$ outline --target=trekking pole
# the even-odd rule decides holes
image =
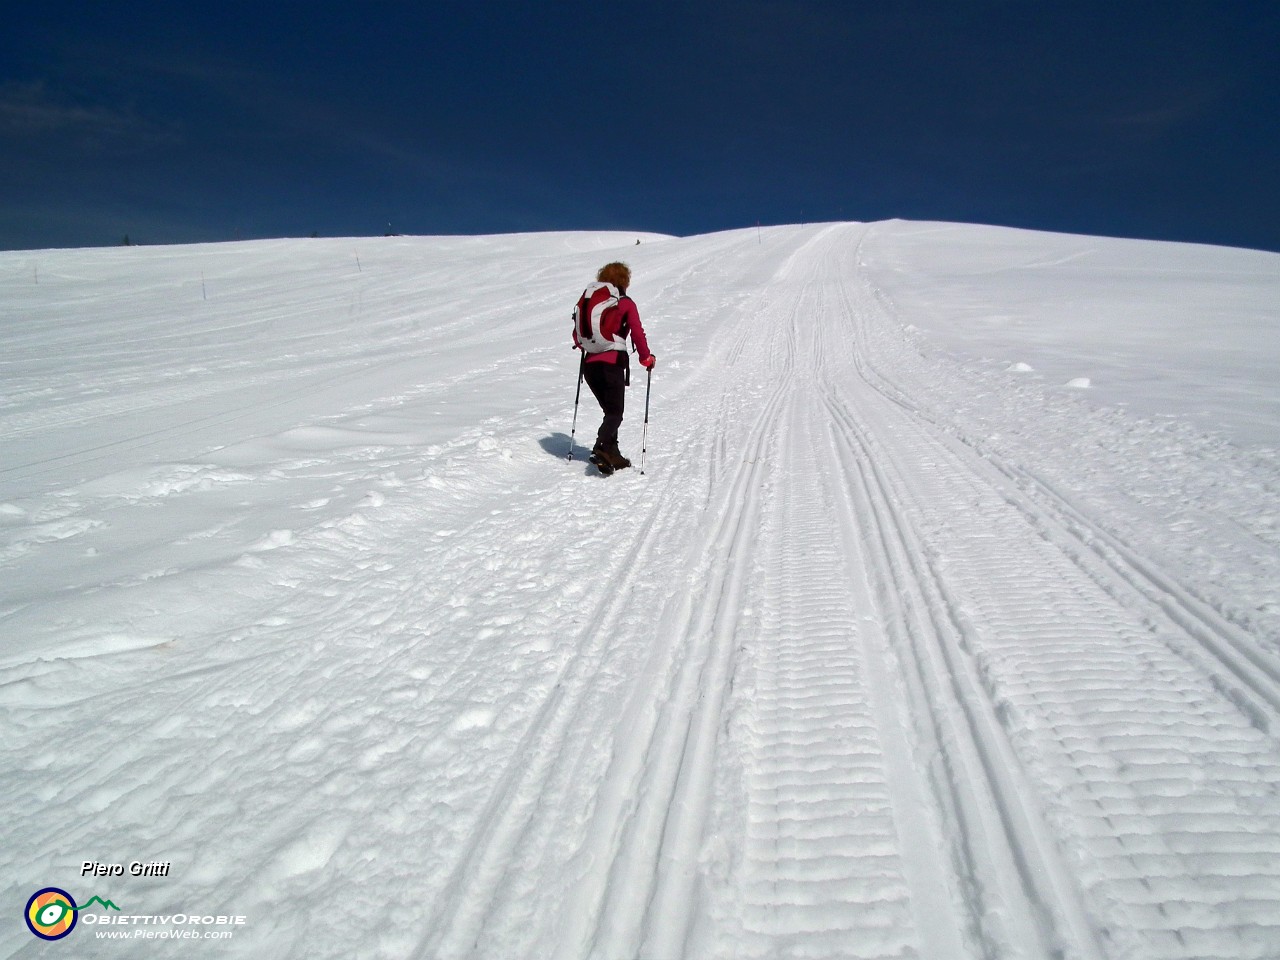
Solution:
[[[575,401],[573,421],[571,430],[570,443],[567,458],[568,461],[572,461],[573,457],[574,443],[574,438],[576,431],[576,421],[578,412],[581,388],[583,378],[585,363],[585,352],[581,352],[577,388],[575,395]]]
[[[650,366],[647,370],[646,395],[644,425],[642,433],[642,449],[640,474],[644,475],[644,468],[645,454],[647,446],[647,429],[649,421],[649,403],[651,384],[652,369]]]

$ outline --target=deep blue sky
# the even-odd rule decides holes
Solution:
[[[290,235],[430,234],[609,228],[691,234],[747,225],[841,219],[946,219],[1085,233],[1195,241],[1280,250],[1280,2],[1149,2],[776,0],[600,2],[447,0],[82,2],[6,2],[0,41],[0,248],[175,242]]]

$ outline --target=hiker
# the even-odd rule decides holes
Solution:
[[[603,418],[590,459],[606,474],[632,465],[621,453],[618,444],[618,429],[623,419],[626,387],[630,383],[629,357],[626,340],[628,335],[643,367],[652,369],[657,359],[650,351],[635,303],[626,294],[632,275],[626,263],[612,262],[598,270],[597,281],[585,290],[575,310],[573,345],[583,351],[582,376],[603,410]]]

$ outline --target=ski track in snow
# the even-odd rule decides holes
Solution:
[[[0,569],[15,579],[0,601],[0,792],[8,812],[1,876],[11,917],[44,884],[110,897],[135,913],[243,913],[248,927],[212,949],[148,941],[145,955],[475,958],[943,958],[1105,960],[1280,957],[1280,678],[1273,590],[1276,559],[1258,533],[1276,479],[1264,456],[1178,433],[1188,484],[1226,496],[1220,518],[1203,500],[1184,507],[1231,563],[1202,566],[1146,499],[1091,482],[1118,457],[1140,482],[1168,432],[1026,384],[1026,372],[979,373],[929,351],[895,306],[876,258],[896,226],[846,224],[732,233],[625,248],[658,363],[647,466],[603,480],[567,450],[565,306],[610,239],[464,238],[364,248],[358,265],[338,244],[316,247],[341,275],[289,312],[313,271],[289,270],[290,245],[263,245],[286,281],[211,247],[208,288],[233,305],[184,333],[142,316],[112,346],[140,360],[117,367],[85,327],[66,379],[28,363],[0,406],[19,455],[0,469]],[[80,862],[173,861],[172,880],[80,879]],[[248,356],[224,343],[268,331],[243,397],[217,376]],[[143,292],[68,254],[66,274],[127,303]],[[374,326],[348,357],[311,327],[337,315]],[[506,288],[466,300],[516,257],[523,272],[519,305]],[[637,464],[643,381],[636,378],[623,437]],[[74,933],[81,956],[122,956],[86,923]],[[35,957],[42,945],[6,923],[0,954]],[[192,292],[181,257],[154,285]],[[586,397],[576,429],[588,439],[599,417]],[[1019,442],[1018,416],[1041,425],[1037,442]],[[41,431],[64,431],[61,450],[39,445]],[[1075,258],[1048,254],[1033,265],[1050,270]],[[1089,469],[1071,472],[1090,442]]]

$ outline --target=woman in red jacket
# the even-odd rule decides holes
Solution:
[[[600,405],[604,415],[590,459],[608,472],[630,466],[632,462],[621,454],[618,445],[618,429],[623,419],[625,400],[625,388],[629,383],[629,356],[626,350],[626,339],[628,335],[643,367],[650,370],[657,360],[650,351],[635,303],[626,294],[631,278],[630,268],[624,263],[614,262],[603,266],[597,273],[597,283],[611,286],[618,291],[615,317],[610,315],[607,324],[611,332],[610,338],[618,344],[618,348],[593,352],[585,349],[575,322],[573,338],[575,346],[585,350],[582,371],[583,378]]]

